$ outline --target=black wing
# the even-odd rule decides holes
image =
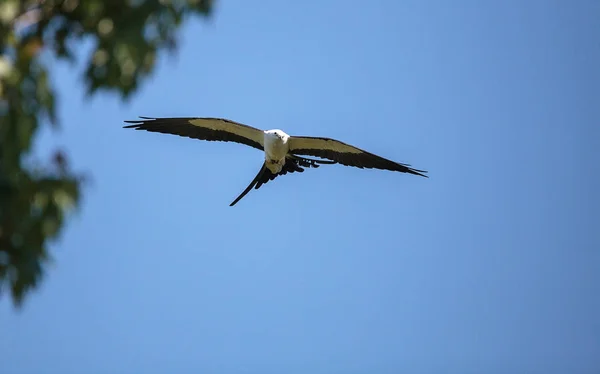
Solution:
[[[158,118],[140,117],[140,120],[128,121],[123,122],[134,124],[123,127],[138,130],[145,130],[150,132],[154,132],[177,135],[185,137],[211,141],[218,141],[235,142],[247,145],[263,151],[263,142],[264,132],[259,129],[225,119],[217,118],[182,117],[178,118]]]
[[[385,170],[404,172],[425,177],[426,171],[412,168],[407,164],[398,163],[373,154],[353,146],[334,139],[317,137],[294,137],[290,138],[289,142],[290,146],[289,153],[315,156],[333,160],[343,165],[361,168],[373,168]]]

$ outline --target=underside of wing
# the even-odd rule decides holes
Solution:
[[[176,118],[158,118],[140,117],[140,120],[124,121],[133,125],[124,126],[124,128],[132,128],[136,130],[142,130],[167,134],[171,134],[191,138],[210,141],[218,141],[235,142],[247,145],[263,151],[263,140],[264,132],[259,129],[225,119],[217,118],[182,117]]]
[[[294,137],[290,138],[289,142],[290,146],[290,153],[295,154],[315,156],[332,160],[337,162],[343,165],[361,168],[371,168],[394,171],[403,172],[426,177],[426,171],[412,168],[407,164],[398,163],[384,158],[350,145],[334,139],[317,137]]]
[[[240,200],[253,188],[258,189],[265,184],[281,175],[286,175],[287,173],[304,172],[304,168],[318,168],[322,164],[333,164],[336,162],[330,161],[314,160],[290,155],[287,159],[282,169],[279,173],[275,174],[268,169],[264,163],[259,172],[254,179],[248,186],[230,205],[231,206],[235,205]]]

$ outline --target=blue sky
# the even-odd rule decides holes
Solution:
[[[177,58],[163,58],[152,80],[127,105],[107,94],[85,102],[80,80],[67,65],[56,66],[54,79],[60,89],[61,134],[42,136],[38,154],[46,156],[58,145],[67,148],[75,168],[92,174],[82,207],[52,251],[56,260],[39,291],[29,297],[22,311],[15,311],[7,298],[0,300],[0,371],[4,374],[93,373],[598,373],[600,367],[600,271],[599,192],[600,44],[597,30],[600,1],[340,1],[300,2],[221,0],[212,20],[187,23]],[[430,171],[430,179],[390,172],[330,166],[282,177],[252,192],[233,208],[227,206],[252,179],[263,161],[260,151],[230,143],[213,143],[122,129],[122,121],[140,116],[221,116],[262,128],[280,128],[291,134],[333,137],[394,160]]]

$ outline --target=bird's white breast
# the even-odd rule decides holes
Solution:
[[[271,172],[276,173],[280,172],[285,162],[285,157],[288,152],[289,146],[288,142],[289,136],[281,130],[269,130],[264,132],[264,145],[265,159],[267,166]]]

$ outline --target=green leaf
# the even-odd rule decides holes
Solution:
[[[84,180],[81,174],[69,170],[66,154],[60,153],[50,162],[37,162],[38,167],[33,167],[31,148],[40,127],[48,123],[58,128],[59,121],[56,109],[57,94],[51,84],[51,66],[40,59],[40,51],[52,52],[57,61],[75,62],[75,50],[84,39],[92,41],[95,47],[85,61],[85,66],[81,73],[89,96],[101,91],[118,94],[124,101],[130,98],[153,72],[159,53],[175,53],[177,43],[177,33],[184,19],[194,15],[209,16],[213,1],[205,0],[157,0],[112,2],[103,0],[53,1],[35,2],[38,12],[23,14],[22,2],[15,0],[2,0],[0,4],[0,296],[9,290],[14,304],[19,307],[27,294],[38,286],[42,279],[46,268],[52,259],[47,249],[50,241],[58,239],[65,228],[70,213],[78,209]]]

